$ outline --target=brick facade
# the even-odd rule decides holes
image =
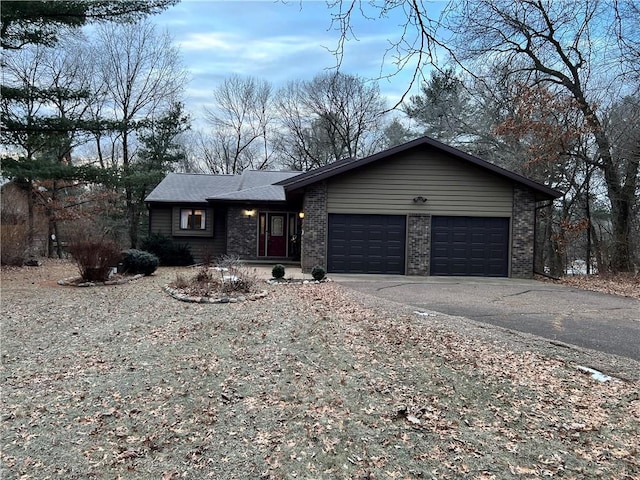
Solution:
[[[239,256],[244,259],[253,259],[257,258],[256,252],[257,246],[257,212],[254,216],[249,216],[244,213],[245,207],[232,206],[228,208],[227,215],[227,255],[232,256]]]
[[[327,188],[325,182],[312,185],[305,192],[303,206],[303,211],[305,215],[302,225],[301,267],[303,272],[310,272],[314,265],[322,265],[326,270],[327,264],[327,234],[328,226],[327,203]]]
[[[425,214],[409,214],[407,227],[408,231],[407,248],[406,254],[407,258],[407,275],[413,275],[428,276],[430,272],[431,229],[431,215]]]
[[[512,229],[511,236],[511,277],[516,278],[532,278],[534,265],[534,244],[535,222],[535,198],[533,193],[530,189],[514,183],[513,198]]]

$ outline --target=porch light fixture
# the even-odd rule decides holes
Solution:
[[[298,216],[300,219],[304,219],[305,215],[305,213],[304,212],[300,212],[299,211]]]
[[[427,202],[427,198],[422,196],[417,196],[413,198],[413,202],[416,203],[423,203],[423,204]]]
[[[245,216],[252,217],[254,214],[255,216],[255,209],[245,209],[243,212]]]

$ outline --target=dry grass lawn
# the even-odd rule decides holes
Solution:
[[[58,286],[54,281],[74,273],[72,264],[50,262],[40,268],[2,271],[2,462],[1,479],[166,479],[390,479],[510,479],[514,478],[639,479],[640,384],[635,380],[601,383],[578,371],[574,360],[553,350],[539,350],[534,342],[506,338],[503,331],[444,316],[419,316],[399,305],[372,298],[359,298],[334,283],[266,286],[270,295],[260,301],[219,305],[185,304],[166,295],[160,287],[175,278],[176,269],[161,269],[156,275],[120,286],[84,288]],[[638,364],[618,358],[631,370]]]

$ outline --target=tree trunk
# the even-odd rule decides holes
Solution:
[[[57,221],[54,221],[53,224],[54,233],[56,240],[56,250],[58,258],[61,259],[64,257],[64,253],[62,247],[60,238],[59,233],[59,226]]]
[[[58,239],[55,236],[54,222],[49,214],[48,217],[48,227],[47,250],[47,258],[53,258],[54,250],[54,238]]]
[[[631,270],[631,240],[632,206],[635,200],[635,194],[638,171],[638,164],[628,159],[629,164],[625,172],[620,172],[619,167],[615,164],[611,151],[611,143],[606,135],[600,122],[592,108],[581,98],[581,109],[587,121],[593,129],[600,159],[600,167],[604,176],[611,208],[612,236],[611,261],[611,269],[615,272],[626,272]]]
[[[35,203],[34,199],[33,184],[30,179],[27,183],[27,197],[28,215],[27,244],[28,256],[33,256],[35,252],[35,223],[34,214],[35,209],[34,207]]]
[[[140,215],[137,207],[132,200],[132,196],[129,188],[128,187],[127,198],[127,203],[129,226],[129,232],[130,248],[137,248],[138,243],[139,231],[139,221]]]
[[[631,231],[630,227],[631,221],[631,208],[630,203],[627,199],[621,198],[611,198],[612,230],[611,268],[615,272],[627,272],[631,271]]]
[[[131,173],[129,153],[128,150],[128,128],[125,120],[125,125],[123,129],[122,141],[123,155],[123,174],[125,194],[125,200],[126,216],[128,223],[128,229],[130,248],[137,248],[138,238],[138,227],[136,219],[136,206],[134,203],[133,187],[130,183],[131,179],[130,178]],[[125,111],[125,119],[127,115]]]
[[[596,265],[597,273],[605,272],[605,267],[602,254],[602,246],[594,226],[591,222],[589,226],[590,232],[590,237],[592,240],[593,248],[595,252]]]

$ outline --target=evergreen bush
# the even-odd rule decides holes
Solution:
[[[323,266],[317,265],[312,268],[311,273],[312,277],[317,281],[320,281],[324,279],[326,275],[326,271]]]
[[[273,267],[272,272],[272,274],[273,278],[278,279],[282,279],[285,275],[285,267],[281,264],[277,264]]]
[[[148,238],[142,242],[141,249],[153,254],[158,258],[161,265],[166,266],[184,266],[193,265],[195,261],[188,245],[184,244],[176,244],[170,237],[157,233],[151,233]]]
[[[123,262],[123,267],[125,272],[133,274],[143,274],[147,276],[152,274],[157,269],[159,262],[158,257],[146,251],[134,249],[130,249],[124,253]]]

